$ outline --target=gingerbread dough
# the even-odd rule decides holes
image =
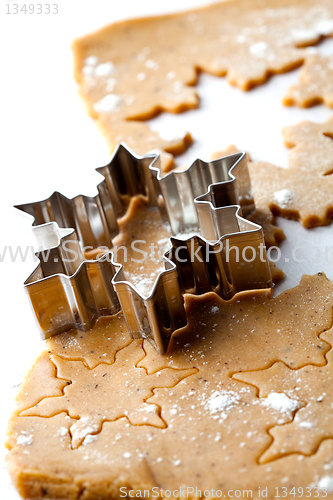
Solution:
[[[155,488],[175,490],[181,486],[206,490],[219,489],[228,497],[228,490],[251,489],[254,498],[259,498],[259,488],[268,487],[268,498],[274,498],[276,487],[323,488],[327,483],[333,456],[333,441],[326,422],[331,416],[329,384],[333,369],[330,356],[332,338],[321,334],[332,327],[333,285],[322,275],[303,277],[301,284],[272,300],[262,295],[255,297],[245,293],[226,303],[212,293],[202,297],[187,296],[186,303],[189,325],[174,336],[168,356],[159,356],[149,343],[135,340],[130,343],[123,336],[125,325],[122,315],[100,319],[91,332],[69,332],[47,341],[48,351],[41,355],[28,375],[18,394],[19,408],[12,414],[8,432],[8,468],[22,496],[32,498],[96,500],[120,498],[120,491],[135,490],[136,495]],[[318,432],[323,441],[314,440],[314,447],[304,446],[293,439],[284,457],[282,451],[267,464],[262,458],[273,442],[270,434],[282,428],[277,446],[282,448],[287,438],[283,433],[284,425],[297,427],[296,416],[306,410],[309,401],[325,391],[327,402],[316,415]],[[284,380],[281,373],[270,382],[264,371],[279,361],[291,375]],[[301,393],[296,392],[294,372],[300,379]],[[43,382],[42,388],[36,383],[36,374]],[[248,381],[250,369],[257,378]],[[262,391],[258,398],[256,382]],[[277,399],[276,392],[284,394]]]
[[[177,113],[198,106],[199,100],[194,88],[198,73],[202,71],[218,76],[227,76],[229,83],[245,90],[265,82],[270,75],[288,71],[302,64],[309,54],[303,46],[316,43],[323,37],[333,34],[333,5],[331,0],[288,0],[236,0],[213,4],[204,8],[179,14],[120,22],[78,40],[74,43],[75,65],[75,77],[89,114],[94,118],[112,150],[119,141],[124,141],[139,155],[156,148],[163,151],[163,169],[169,169],[172,165],[172,156],[166,153],[178,154],[183,151],[191,141],[190,135],[186,134],[182,137],[162,137],[143,122],[162,111]]]
[[[313,54],[308,56],[304,65],[301,69],[299,83],[290,88],[283,100],[283,103],[288,106],[310,107],[314,105],[323,103],[328,107],[333,108],[333,56],[323,56],[318,53]]]
[[[261,372],[252,372],[237,374],[233,378],[258,387],[260,398],[267,398],[272,393],[283,393],[300,404],[301,408],[297,413],[292,423],[272,428],[269,432],[274,439],[271,446],[265,452],[260,459],[261,463],[276,459],[282,456],[297,452],[307,455],[315,454],[322,440],[333,437],[333,423],[330,415],[332,408],[333,397],[331,380],[333,356],[332,348],[326,355],[326,362],[324,366],[306,366],[297,370],[292,370],[281,362],[277,362],[270,368]],[[320,335],[321,339],[332,345],[333,337],[332,338],[333,328]]]
[[[265,244],[274,243],[274,237],[279,241],[283,238],[283,234],[275,233],[276,227],[270,213],[293,219],[299,220],[306,228],[330,224],[333,214],[333,117],[323,124],[304,122],[283,129],[284,144],[291,149],[289,156],[289,168],[284,169],[265,162],[249,162],[249,169],[257,212],[252,220],[261,224],[269,236]],[[238,150],[233,146],[228,149],[214,154],[214,159],[227,152],[231,153]]]
[[[305,227],[309,228],[314,226],[330,224],[333,213],[333,117],[323,124],[304,122],[294,126],[286,127],[283,131],[284,140],[287,147],[292,148],[289,157],[289,169],[282,169],[264,162],[254,162],[249,166],[254,195],[258,208],[269,207],[273,213],[287,217],[300,220]]]

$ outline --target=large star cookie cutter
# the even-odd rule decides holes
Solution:
[[[134,338],[147,338],[161,354],[166,352],[172,333],[187,324],[183,295],[187,293],[198,295],[213,291],[227,301],[237,293],[246,290],[270,289],[272,285],[271,273],[266,254],[262,227],[242,217],[251,214],[255,208],[245,153],[238,153],[209,162],[198,159],[185,170],[172,172],[162,178],[159,167],[160,158],[156,153],[138,157],[123,143],[116,148],[109,164],[96,170],[105,177],[97,187],[98,193],[94,198],[80,195],[70,199],[55,191],[47,200],[15,206],[34,217],[33,226],[38,239],[44,250],[36,254],[41,262],[24,283],[44,339],[73,328],[89,330],[99,316],[113,314],[122,309],[130,335]],[[149,296],[144,296],[127,279],[122,265],[115,262],[111,251],[98,260],[85,260],[81,248],[106,246],[112,250],[112,240],[118,233],[117,219],[125,214],[132,196],[141,195],[149,206],[158,206],[164,220],[169,222],[171,228],[170,247],[163,256],[165,269],[158,275]],[[195,235],[187,237],[178,234],[190,232]],[[69,229],[62,237],[63,228]]]

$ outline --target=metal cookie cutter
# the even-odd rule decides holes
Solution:
[[[242,218],[253,212],[255,208],[245,153],[237,153],[208,163],[198,159],[184,171],[174,171],[161,178],[158,155],[136,156],[125,144],[119,144],[109,164],[96,170],[105,177],[97,187],[99,193],[94,197],[79,196],[69,199],[57,192],[45,200],[15,207],[33,216],[35,229],[44,243],[39,265],[25,283],[37,319],[45,338],[73,328],[89,330],[99,316],[113,314],[122,309],[130,335],[134,338],[147,338],[161,354],[166,352],[172,333],[187,324],[183,295],[187,293],[198,294],[214,291],[227,301],[240,291],[272,288],[272,282],[261,226]],[[112,252],[95,261],[84,260],[80,247],[112,246],[112,240],[118,233],[117,219],[125,213],[130,200],[133,195],[142,195],[148,205],[158,206],[164,220],[169,222],[173,235],[170,239],[170,248],[164,255],[165,270],[160,273],[149,296],[145,297],[127,280],[123,267],[112,260]],[[65,238],[68,245],[63,251],[64,239],[59,237],[59,228],[74,228]],[[76,258],[68,265],[68,248],[75,251]],[[198,233],[186,238],[177,233]],[[52,243],[46,238],[47,234],[51,237]],[[44,253],[48,254],[44,261]]]
[[[107,253],[97,260],[85,260],[75,230],[67,230],[63,236],[63,232],[55,222],[51,222],[34,227],[35,235],[41,249],[36,254],[40,261],[37,267],[24,283],[25,288],[29,295],[32,306],[44,338],[75,328],[86,330],[91,329],[98,317],[105,315],[113,315],[120,310],[119,302],[111,280],[119,267],[112,261],[113,253]]]

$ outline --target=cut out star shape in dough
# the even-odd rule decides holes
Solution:
[[[37,405],[21,413],[22,416],[32,416],[49,417],[66,411],[69,416],[78,420],[71,427],[72,447],[77,448],[88,434],[94,434],[99,433],[104,421],[114,421],[126,416],[132,425],[149,425],[162,428],[167,427],[161,415],[161,408],[157,405],[147,402],[156,388],[170,388],[175,386],[183,379],[197,372],[195,368],[179,370],[170,368],[165,368],[153,374],[149,375],[145,369],[136,366],[145,354],[141,346],[142,341],[133,341],[129,346],[119,351],[116,355],[115,362],[111,365],[102,363],[93,369],[89,369],[83,362],[63,359],[57,356],[50,356],[57,369],[57,377],[69,381],[62,396],[45,398]]]
[[[311,455],[316,452],[321,442],[325,439],[333,438],[333,353],[331,348],[326,357],[328,364],[321,366],[307,365],[300,369],[296,370],[291,369],[282,362],[275,363],[268,370],[237,373],[232,378],[259,388],[259,398],[267,398],[270,394],[279,393],[297,401],[303,405],[296,413],[293,421],[284,425],[273,427],[269,432],[273,439],[272,444],[260,458],[261,464],[294,453],[300,453],[304,455]],[[320,336],[328,342],[333,343],[333,328]]]
[[[318,104],[323,103],[328,107],[333,108],[333,55],[323,56],[318,52],[310,55],[306,59],[305,65],[301,68],[299,83],[289,89],[282,102],[288,106],[295,105],[301,107],[309,107]]]
[[[182,153],[192,141],[189,133],[173,134],[164,138],[143,121],[155,116],[161,111],[177,113],[198,107],[199,98],[194,87],[200,71],[217,76],[226,76],[229,83],[245,90],[265,82],[269,76],[290,70],[302,64],[309,54],[303,46],[318,42],[324,36],[329,36],[332,32],[333,3],[326,0],[300,0],[293,2],[250,0],[252,1],[219,2],[194,11],[125,22],[108,26],[97,32],[75,41],[75,76],[89,113],[94,118],[112,150],[118,142],[124,141],[140,155],[155,148],[162,151],[162,165],[168,170],[172,164],[172,154]]]
[[[250,219],[261,224],[264,230],[266,246],[275,245],[284,238],[283,233],[276,228],[273,214],[298,220],[307,228],[329,224],[333,214],[333,117],[324,123],[303,122],[283,129],[284,144],[291,149],[289,156],[289,167],[285,169],[266,162],[251,162],[249,157],[249,169],[254,197],[257,210]],[[214,159],[240,150],[231,145],[228,149],[214,153]]]
[[[254,162],[250,164],[249,168],[256,205],[259,209],[269,207],[274,214],[298,220],[307,228],[328,224],[333,216],[333,157],[333,117],[325,123],[320,124],[309,122],[303,122],[294,126],[286,127],[283,131],[285,146],[292,148],[289,157],[289,167],[285,169],[263,162]]]

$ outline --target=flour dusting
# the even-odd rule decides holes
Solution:
[[[107,63],[103,63],[96,66],[95,71],[95,75],[98,77],[104,76],[108,76],[112,74],[114,72],[115,68],[114,64],[111,62],[105,62]]]
[[[294,194],[293,192],[287,189],[285,189],[278,191],[274,192],[274,198],[277,203],[283,208],[286,208],[291,201],[292,201]]]
[[[320,21],[316,27],[316,28],[320,34],[327,36],[332,34],[333,32],[333,20],[327,19]]]
[[[127,274],[128,279],[136,288],[140,294],[146,298],[150,295],[152,291],[158,276],[161,272],[165,271],[165,267],[162,263],[159,267],[148,275],[144,272],[136,274]]]
[[[322,490],[326,490],[328,493],[332,493],[333,491],[333,477],[328,475],[321,478],[318,483],[318,488]]]
[[[223,420],[228,417],[226,412],[238,404],[240,400],[240,395],[233,391],[219,390],[221,391],[213,391],[211,395],[207,400],[203,402],[204,407],[215,417],[212,418],[219,418]]]
[[[265,42],[259,42],[255,44],[253,44],[250,48],[250,53],[256,56],[260,56],[264,55],[268,48],[268,44]]]
[[[97,439],[97,435],[94,435],[88,434],[85,438],[83,442],[83,445],[87,445],[90,444]]]
[[[80,420],[81,428],[76,428],[75,430],[75,423],[72,427],[71,430],[73,438],[75,437],[76,440],[80,440],[85,438],[90,434],[97,432],[99,429],[99,425],[97,424],[92,423],[90,418],[88,416],[86,417],[82,417]]]
[[[31,445],[33,441],[33,436],[26,431],[22,431],[21,433],[22,434],[18,436],[16,441],[17,443],[18,444],[24,446]]]
[[[88,56],[84,61],[84,65],[82,69],[82,74],[87,77],[93,77],[97,78],[111,76],[115,71],[115,65],[110,61],[98,64],[98,58],[95,56]]]
[[[103,113],[107,113],[118,110],[120,106],[122,100],[120,96],[113,94],[108,94],[103,98],[98,101],[94,104],[94,109],[98,112]]]
[[[283,412],[284,413],[292,412],[300,408],[303,405],[298,401],[294,400],[290,398],[284,393],[272,393],[263,401],[263,405],[268,407],[271,409]]]

